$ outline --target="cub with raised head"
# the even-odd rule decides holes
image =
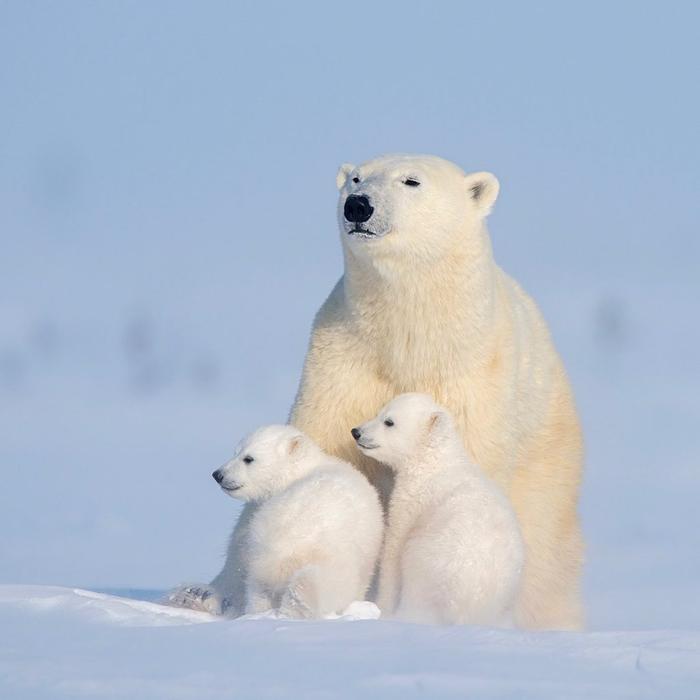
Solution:
[[[383,613],[410,621],[449,624],[512,625],[515,606],[520,587],[524,558],[524,546],[515,514],[505,495],[468,457],[451,415],[425,394],[405,394],[390,401],[374,419],[351,431],[360,452],[389,466],[394,473],[394,487],[390,498],[387,529],[380,564],[378,604]]]
[[[382,538],[383,518],[377,493],[364,476],[349,464],[326,454],[309,438],[292,426],[268,426],[257,431],[244,441],[236,456],[212,475],[222,489],[234,498],[258,505],[248,522],[244,556],[246,564],[245,613],[256,613],[276,608],[287,617],[316,618],[341,612],[353,602],[364,598],[373,574]]]

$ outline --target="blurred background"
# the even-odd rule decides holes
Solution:
[[[357,2],[350,3],[0,2],[0,582],[164,589],[184,580],[208,580],[218,571],[238,505],[218,491],[209,473],[230,457],[240,436],[261,423],[285,421],[296,389],[313,315],[342,271],[335,215],[337,166],[394,151],[440,154],[469,170],[491,170],[501,179],[501,194],[489,223],[497,259],[539,302],[572,377],[585,429],[588,456],[581,508],[588,545],[585,591],[592,628],[700,626],[700,480],[698,192],[700,188],[699,7],[693,3]]]

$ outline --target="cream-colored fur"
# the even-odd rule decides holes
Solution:
[[[384,614],[410,621],[443,624],[472,624],[512,626],[515,602],[520,586],[524,555],[523,541],[515,513],[504,494],[468,456],[452,417],[425,394],[401,394],[384,407],[377,417],[354,430],[354,437],[361,452],[390,467],[395,476],[389,507],[380,568],[377,603]]]
[[[374,416],[387,401],[404,392],[426,392],[452,413],[470,455],[509,494],[526,542],[524,581],[516,612],[517,623],[527,628],[576,629],[583,624],[578,586],[583,548],[576,511],[582,466],[582,444],[579,423],[566,373],[535,302],[494,262],[485,219],[498,194],[498,181],[488,173],[465,174],[456,166],[439,158],[424,156],[386,156],[357,167],[343,165],[337,177],[340,190],[339,213],[345,272],[316,317],[299,392],[290,419],[326,451],[359,466],[386,494],[385,476],[376,462],[357,453],[349,429]],[[350,233],[355,226],[342,215],[345,201],[349,194],[367,195],[375,211],[362,226],[367,232]],[[421,183],[417,187],[404,184],[409,177]]]

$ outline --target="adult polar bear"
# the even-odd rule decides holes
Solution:
[[[583,624],[578,584],[583,548],[576,511],[582,468],[582,438],[570,386],[544,320],[532,299],[495,263],[485,220],[499,192],[498,180],[489,173],[466,174],[451,162],[432,156],[387,155],[359,166],[343,165],[338,172],[340,229],[346,271],[317,315],[291,422],[315,440],[323,449],[359,467],[377,484],[382,474],[371,459],[359,456],[349,429],[375,415],[394,396],[408,392],[426,392],[452,412],[471,456],[505,489],[518,515],[526,545],[524,581],[516,613],[518,624],[531,628],[577,629]]]

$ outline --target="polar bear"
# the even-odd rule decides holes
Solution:
[[[582,469],[582,437],[570,385],[543,318],[532,299],[495,263],[485,220],[499,193],[498,179],[486,172],[466,174],[456,165],[433,156],[388,155],[358,166],[342,165],[336,178],[340,193],[338,211],[345,272],[316,317],[300,385],[290,420],[327,452],[355,464],[387,495],[389,486],[379,464],[369,456],[359,455],[348,429],[372,417],[392,398],[404,392],[426,392],[451,412],[470,455],[506,492],[518,516],[527,551],[523,585],[516,609],[517,624],[527,628],[577,629],[583,624],[578,582],[583,550],[576,508]]]
[[[319,618],[332,613],[340,613],[355,601],[363,599],[374,572],[383,534],[383,514],[377,492],[360,472],[349,464],[326,454],[295,427],[273,425],[257,430],[243,442],[234,458],[212,474],[225,493],[234,498],[258,505],[247,523],[243,555],[246,563],[244,613],[257,613],[276,608],[285,616],[304,618]],[[214,589],[203,601],[205,609],[219,593]],[[206,585],[199,592],[206,593]]]
[[[524,548],[517,518],[505,495],[469,458],[451,415],[425,394],[406,393],[389,402],[375,418],[350,431],[360,451],[391,468],[395,477],[389,504],[387,524],[380,563],[378,604],[382,612],[407,621],[441,624],[472,624],[512,626],[514,608],[520,584],[524,557]]]

